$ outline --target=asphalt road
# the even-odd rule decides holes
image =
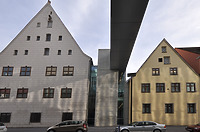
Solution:
[[[48,128],[8,128],[8,132],[46,132],[46,129]],[[87,132],[113,132],[115,127],[89,127],[89,131]],[[167,132],[188,132],[186,131],[184,126],[167,126]]]

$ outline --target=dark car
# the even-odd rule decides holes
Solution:
[[[187,126],[185,129],[188,131],[193,132],[200,132],[200,123],[197,123],[199,124]]]
[[[87,132],[88,130],[88,125],[86,121],[77,121],[72,120],[68,121],[64,121],[48,128],[47,131],[48,132]]]
[[[120,130],[120,132],[129,132],[140,131],[144,131],[159,132],[166,132],[166,125],[164,124],[159,124],[155,122],[149,121],[141,121],[137,122],[134,122],[130,124],[127,126],[120,126],[120,128],[118,126],[115,130],[115,132],[118,132]]]

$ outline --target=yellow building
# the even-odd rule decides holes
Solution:
[[[129,80],[129,122],[138,121],[154,121],[159,123],[163,123],[167,125],[185,125],[194,124],[200,122],[200,113],[199,109],[200,107],[200,78],[199,74],[194,69],[165,39],[164,38],[161,42],[151,54],[137,72],[138,73],[130,74],[131,78]],[[198,62],[200,57],[196,58]],[[200,54],[196,53],[195,55],[200,55]]]

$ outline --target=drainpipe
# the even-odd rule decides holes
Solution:
[[[131,103],[130,108],[130,123],[132,123],[132,98],[133,100],[132,93],[132,76],[131,79],[131,100],[130,105]]]

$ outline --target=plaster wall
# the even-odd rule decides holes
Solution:
[[[132,110],[132,121],[139,121],[148,120],[155,121],[159,123],[163,123],[167,125],[189,125],[198,123],[200,120],[199,114],[200,86],[199,75],[194,72],[177,54],[166,41],[162,41],[161,43],[150,56],[142,66],[137,73],[136,76],[132,78],[132,99]],[[141,83],[150,83],[150,93],[141,93]],[[195,83],[196,88],[196,92],[187,92],[186,87],[186,83]],[[190,103],[196,103],[196,113],[188,113],[187,104]],[[156,83],[165,83],[165,92],[156,92]],[[180,83],[180,92],[171,92],[171,83]],[[142,113],[142,104],[151,104],[151,113]],[[174,111],[173,113],[165,113],[165,104],[168,104],[172,102]],[[170,57],[170,64],[164,64],[164,62],[158,62],[158,58],[162,58],[166,56]],[[152,68],[160,68],[160,76],[152,76]],[[170,75],[170,70],[168,69],[175,67],[179,70],[177,75]],[[163,53],[161,52],[163,46],[167,48],[167,52]],[[129,84],[129,89],[131,89],[131,80]]]
[[[12,76],[0,76],[0,88],[11,88],[10,98],[0,99],[0,113],[11,113],[11,118],[10,123],[6,123],[7,126],[12,127],[34,127],[49,126],[62,121],[62,112],[72,112],[74,120],[87,120],[87,110],[89,86],[89,79],[91,58],[83,53],[67,29],[63,24],[49,3],[47,3],[42,9],[25,27],[16,37],[0,54],[0,74],[2,71],[3,67],[11,66],[14,67]],[[41,119],[40,123],[30,123],[30,114],[35,112],[41,113]],[[63,66],[74,66],[74,76],[63,76]],[[17,94],[17,88],[28,88],[28,94],[27,98],[16,98]],[[43,98],[43,88],[54,88],[54,98]],[[46,76],[46,66],[57,66],[57,71],[56,76]],[[61,98],[61,88],[67,88],[72,88],[72,93],[71,98]],[[27,66],[31,67],[31,76],[20,76],[20,70],[22,66]],[[53,25],[52,28],[47,28],[48,15],[52,14]],[[49,55],[44,55],[44,48],[50,48]],[[46,41],[46,34],[51,34],[51,41]],[[18,50],[18,54],[13,56],[14,50]],[[62,37],[62,41],[57,41],[60,34]],[[68,56],[68,50],[72,50],[72,54]],[[40,41],[36,41],[37,36],[40,36]],[[37,27],[37,22],[40,22],[41,26]],[[25,50],[28,50],[28,55],[24,54]],[[61,50],[61,55],[58,55],[58,50]],[[29,41],[27,41],[27,36],[31,37]]]

